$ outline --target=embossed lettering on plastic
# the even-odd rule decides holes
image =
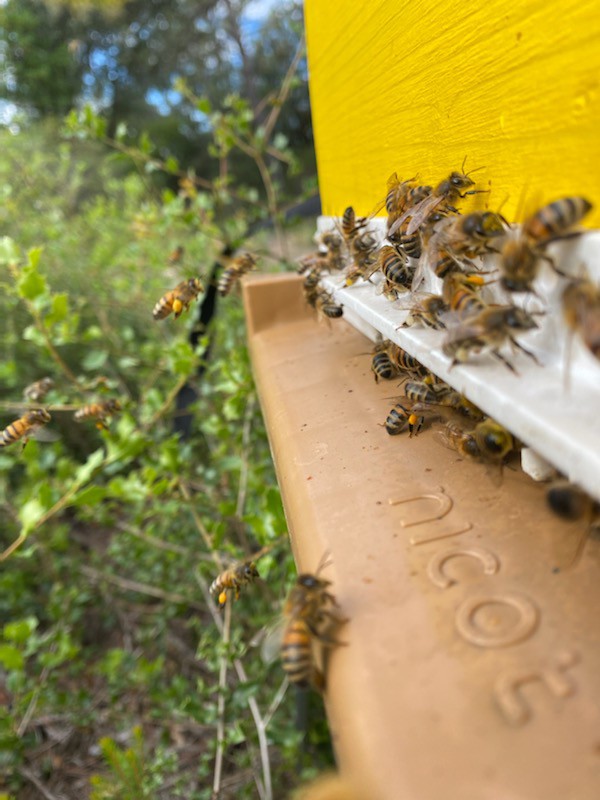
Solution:
[[[466,545],[462,547],[451,547],[441,551],[432,557],[427,567],[427,574],[433,584],[441,589],[445,589],[457,583],[458,581],[447,576],[444,572],[444,566],[448,560],[460,557],[467,557],[479,561],[482,566],[483,575],[493,575],[498,572],[500,565],[498,557],[491,551],[483,547]]]
[[[468,598],[458,608],[455,619],[457,631],[465,640],[474,645],[487,648],[506,647],[527,639],[536,629],[539,617],[537,608],[526,595],[514,593],[504,593],[491,595],[480,595]],[[516,613],[516,620],[507,623],[501,619],[498,611],[494,619],[493,610],[494,606],[510,610]],[[482,619],[482,610],[487,608],[491,615]]]
[[[566,698],[576,693],[576,685],[571,676],[564,672],[578,662],[577,653],[567,650],[557,654],[548,664],[540,667],[531,666],[508,671],[500,675],[495,683],[494,692],[495,698],[502,715],[508,723],[517,726],[525,724],[533,715],[532,704],[523,696],[522,687],[529,682],[540,681],[556,698]]]
[[[389,505],[398,505],[422,501],[432,501],[438,505],[431,511],[427,511],[425,515],[409,521],[405,519],[400,520],[400,525],[404,528],[413,527],[430,523],[436,523],[444,518],[452,511],[454,504],[453,499],[445,493],[444,487],[440,487],[439,492],[427,492],[397,500],[389,499]],[[457,529],[447,529],[431,526],[427,533],[412,535],[409,540],[411,545],[418,545],[446,538],[457,536],[472,529],[472,523],[461,524]]]

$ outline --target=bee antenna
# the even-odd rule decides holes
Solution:
[[[469,171],[469,173],[464,173],[464,161],[463,163],[463,172],[467,177],[477,171],[480,171],[486,168],[485,166],[481,166],[477,168],[475,168]],[[485,191],[489,191],[491,190],[487,190]]]

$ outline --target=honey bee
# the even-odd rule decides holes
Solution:
[[[96,420],[96,427],[100,430],[106,430],[108,427],[106,422],[107,418],[121,411],[122,407],[120,401],[115,399],[93,403],[84,406],[76,411],[74,417],[75,421],[82,422],[89,420]]]
[[[185,248],[179,244],[168,256],[167,260],[169,265],[175,265],[179,264],[182,260],[185,252]]]
[[[485,283],[482,275],[476,274],[466,274],[459,272],[453,272],[444,279],[442,297],[448,305],[450,312],[455,312],[458,318],[465,319],[482,312],[487,308],[487,304],[483,301],[477,292]]]
[[[406,397],[415,404],[424,405],[433,405],[450,406],[454,407],[458,404],[460,396],[459,393],[443,381],[439,381],[435,383],[428,383],[421,381],[410,381],[405,384],[404,390]],[[412,410],[417,410],[414,406]]]
[[[406,232],[409,236],[419,229],[433,211],[440,206],[446,211],[457,211],[453,205],[457,200],[482,191],[469,189],[475,183],[469,176],[474,170],[469,173],[464,173],[465,158],[460,172],[453,172],[436,186],[425,198],[408,208],[392,226],[389,232],[392,236],[402,225],[407,218],[411,216],[411,220],[406,228]]]
[[[598,513],[598,504],[585,492],[577,486],[565,480],[559,480],[549,487],[546,493],[546,500],[548,505],[554,513],[566,520],[573,521],[584,519],[590,520]]]
[[[233,591],[235,599],[238,600],[240,595],[241,587],[250,583],[260,577],[255,562],[244,562],[222,572],[212,583],[209,590],[211,595],[217,598],[220,608],[226,604],[229,591]]]
[[[562,296],[563,317],[570,331],[579,334],[585,346],[596,359],[600,359],[600,287],[596,285],[588,278],[573,279],[565,289]]]
[[[448,447],[454,450],[461,456],[469,459],[480,460],[482,455],[476,440],[472,434],[465,431],[456,423],[452,421],[448,421],[445,425],[443,431],[437,432],[440,440]]]
[[[325,679],[323,671],[317,666],[313,646],[315,641],[326,649],[343,644],[331,637],[329,629],[348,621],[339,614],[339,607],[334,596],[328,589],[332,582],[319,578],[319,574],[327,563],[322,560],[315,574],[305,573],[299,575],[286,600],[283,613],[285,622],[281,646],[281,655],[283,668],[290,682],[302,688],[312,686],[321,693],[325,687]]]
[[[577,231],[570,230],[592,209],[592,204],[583,197],[566,197],[553,202],[543,207],[525,221],[520,232],[515,236],[508,239],[501,250],[500,267],[502,272],[501,285],[510,292],[533,291],[532,285],[537,275],[540,260],[545,260],[557,271],[553,261],[544,251],[545,247],[555,241],[577,235]]]
[[[426,378],[429,374],[428,369],[423,365],[413,356],[405,350],[397,345],[391,343],[388,349],[388,354],[393,364],[398,370],[416,378]]]
[[[178,284],[173,290],[167,292],[155,305],[152,313],[155,320],[161,320],[173,313],[175,318],[179,317],[183,311],[188,309],[191,303],[204,289],[201,281],[197,278],[192,278]]]
[[[381,270],[387,282],[393,289],[396,293],[409,292],[415,268],[409,267],[406,255],[395,247],[386,245],[379,250],[377,261],[377,268]]]
[[[384,426],[389,435],[398,435],[408,428],[410,436],[417,435],[420,431],[424,422],[424,417],[414,413],[410,405],[399,402],[392,408],[387,417]]]
[[[231,261],[225,269],[219,279],[217,289],[220,296],[227,296],[235,285],[243,275],[254,269],[257,263],[256,259],[250,252],[245,252]]]
[[[349,206],[345,210],[342,216],[341,225],[342,234],[347,244],[351,243],[353,239],[357,236],[367,223],[366,217],[357,218],[353,207]]]
[[[442,347],[444,354],[452,358],[451,369],[455,364],[467,361],[470,357],[484,351],[489,352],[516,374],[516,370],[498,350],[507,341],[538,363],[534,354],[527,350],[514,338],[516,333],[527,331],[538,327],[532,316],[524,310],[514,306],[489,306],[480,313],[461,322],[449,331]]]
[[[409,312],[403,326],[407,327],[419,323],[426,327],[438,330],[440,330],[446,327],[444,317],[447,313],[449,308],[442,296],[434,294],[422,294],[415,298],[409,308]]]
[[[371,369],[374,374],[375,381],[378,382],[380,378],[384,380],[390,380],[398,375],[398,370],[389,353],[392,343],[388,341],[383,341],[376,345],[373,354],[371,364]]]
[[[331,293],[324,289],[321,289],[316,293],[313,306],[319,313],[330,319],[339,318],[343,316],[343,307],[335,302]]]
[[[41,402],[47,394],[54,386],[54,380],[50,377],[45,377],[27,386],[23,392],[23,396],[28,400],[32,402]]]
[[[475,426],[472,434],[483,458],[495,463],[500,464],[515,447],[514,439],[510,433],[502,426],[491,418],[487,418]]]
[[[411,186],[412,181],[406,181],[398,184],[390,189],[386,198],[386,208],[388,212],[387,229],[387,238],[407,255],[415,259],[419,258],[421,254],[421,239],[418,233],[407,235],[405,226],[396,226],[395,223],[409,207],[413,207],[430,195],[432,190],[432,186]]]
[[[29,410],[19,418],[15,420],[4,429],[0,434],[0,447],[4,447],[23,439],[24,447],[27,442],[29,437],[39,428],[47,424],[51,419],[50,414],[45,409],[39,408]]]

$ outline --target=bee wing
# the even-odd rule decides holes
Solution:
[[[281,646],[286,625],[286,619],[282,616],[279,617],[263,628],[254,636],[250,642],[250,647],[260,647],[261,657],[264,663],[270,664],[277,660],[281,650]]]

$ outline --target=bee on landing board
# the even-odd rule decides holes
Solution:
[[[348,621],[340,615],[338,604],[333,594],[329,590],[331,582],[318,577],[320,573],[329,562],[322,560],[315,574],[305,573],[299,575],[285,602],[283,613],[285,624],[282,636],[281,647],[282,666],[290,682],[302,688],[311,686],[321,693],[325,687],[325,677],[315,658],[314,647],[317,643],[323,648],[331,648],[343,644],[330,635],[330,629]]]
[[[527,350],[514,338],[516,334],[539,327],[532,316],[523,309],[513,306],[490,306],[478,314],[463,321],[449,330],[442,348],[443,353],[452,358],[451,369],[455,364],[467,361],[471,356],[484,352],[489,352],[496,358],[504,363],[512,372],[516,373],[515,367],[498,351],[501,346],[508,342],[538,363],[534,354]]]
[[[245,562],[236,565],[222,572],[212,583],[209,590],[211,595],[217,598],[218,603],[221,608],[226,604],[229,591],[232,592],[237,601],[240,596],[241,587],[250,583],[259,578],[260,578],[255,562]]]
[[[223,271],[219,279],[217,288],[219,295],[223,297],[228,295],[241,277],[255,268],[257,263],[256,258],[248,251],[233,259]]]
[[[80,422],[91,420],[96,420],[96,427],[100,430],[108,430],[107,419],[117,413],[122,409],[121,403],[115,399],[98,402],[86,405],[76,411],[74,417],[75,421]]]
[[[200,293],[204,291],[204,287],[198,278],[192,278],[178,284],[173,290],[167,292],[155,305],[152,313],[155,320],[160,320],[164,319],[173,313],[175,318],[178,318],[184,310],[188,310],[191,303]]]
[[[19,418],[15,420],[0,432],[0,447],[5,447],[18,441],[22,440],[24,445],[27,443],[28,439],[35,431],[48,423],[51,419],[50,414],[44,409],[39,408],[28,411]]]
[[[431,193],[414,205],[410,206],[396,221],[389,230],[389,235],[393,235],[410,216],[411,220],[406,229],[406,234],[410,236],[418,230],[427,220],[434,210],[455,212],[454,204],[457,200],[482,191],[469,188],[475,185],[473,180],[468,175],[475,171],[471,169],[471,173],[464,173],[465,158],[460,172],[453,172],[436,186]]]

